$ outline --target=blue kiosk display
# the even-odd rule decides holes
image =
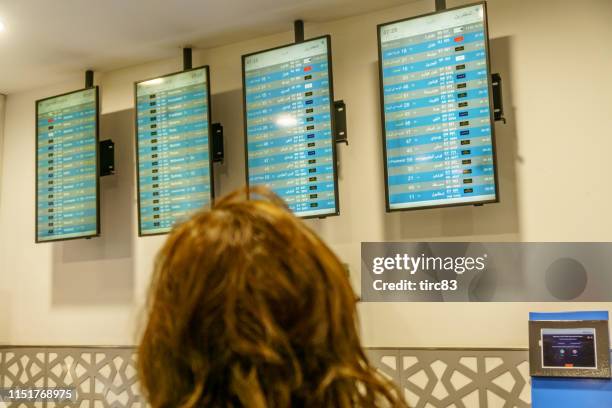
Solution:
[[[610,358],[608,326],[609,315],[607,311],[544,313],[530,313],[530,369],[532,377],[532,408],[612,407],[612,380],[610,376]]]

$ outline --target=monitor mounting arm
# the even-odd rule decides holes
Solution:
[[[444,10],[447,8],[446,4],[446,0],[435,0],[435,7],[436,11],[439,11]]]

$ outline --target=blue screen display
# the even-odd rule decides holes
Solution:
[[[379,28],[385,145],[386,149],[387,199],[389,210],[496,201],[497,197],[490,103],[485,10],[484,5],[476,5],[380,26]]]
[[[264,185],[270,188],[282,198],[297,216],[323,216],[338,213],[338,204],[336,198],[336,173],[331,112],[332,97],[329,54],[329,36],[247,56],[243,60],[248,182],[251,186]]]
[[[140,235],[153,235],[169,232],[176,223],[184,220],[195,211],[209,206],[212,198],[209,150],[209,112],[208,75],[206,67],[136,83],[137,128],[139,207]]]
[[[97,117],[97,87],[37,101],[37,188],[37,214],[36,241],[40,242],[96,236],[99,232],[98,218]]]

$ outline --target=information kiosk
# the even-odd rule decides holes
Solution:
[[[532,378],[532,408],[549,408],[608,407],[612,406],[612,382],[610,378],[610,352],[608,320],[608,312],[530,313],[529,331],[530,341],[530,370]]]

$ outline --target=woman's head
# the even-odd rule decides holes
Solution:
[[[217,202],[211,210],[200,212],[172,231],[158,256],[150,297],[149,319],[139,351],[140,377],[153,407],[243,407],[270,408],[296,406],[314,407],[333,406],[341,407],[376,406],[378,401],[385,400],[400,406],[386,382],[369,366],[360,346],[356,324],[355,298],[344,268],[337,258],[317,236],[279,203],[279,199],[265,191],[251,190],[251,200],[245,199],[244,192],[234,193]],[[268,199],[252,199],[256,193]]]

